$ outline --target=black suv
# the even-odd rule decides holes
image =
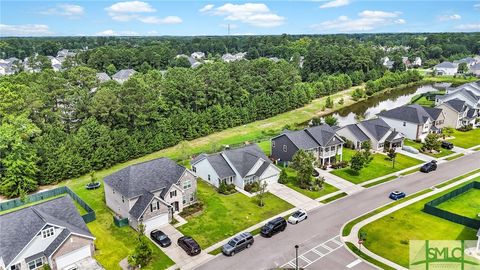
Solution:
[[[443,148],[450,150],[454,148],[454,147],[453,143],[446,141],[442,141],[441,146]]]
[[[179,238],[177,242],[180,247],[184,250],[185,250],[188,255],[193,256],[198,255],[201,251],[201,249],[197,242],[192,238],[188,236],[183,236]]]
[[[254,243],[254,239],[252,235],[248,232],[247,232],[239,234],[232,239],[226,244],[222,247],[222,252],[223,254],[228,256],[232,256],[236,253],[246,248],[248,248]]]
[[[437,169],[437,165],[435,160],[432,160],[432,161],[423,165],[420,169],[420,171],[424,173],[428,173],[432,171],[435,171]]]
[[[167,247],[171,245],[171,241],[169,237],[166,234],[159,230],[153,230],[150,234],[151,239],[153,240],[162,247]]]
[[[271,220],[261,228],[261,235],[265,237],[270,237],[275,234],[281,231],[284,231],[287,225],[287,224],[286,220],[282,217],[279,217],[272,220]]]

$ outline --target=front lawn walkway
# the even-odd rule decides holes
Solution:
[[[331,171],[331,173],[342,178],[347,180],[355,184],[357,184],[380,177],[417,165],[422,163],[422,161],[397,153],[395,165],[395,168],[392,168],[392,163],[387,156],[379,153],[374,153],[376,154],[372,154],[373,159],[369,165],[361,170],[357,176],[355,172],[348,167]],[[355,150],[344,148],[343,153],[343,159],[348,162],[355,153]]]
[[[290,188],[312,199],[316,199],[328,194],[338,191],[339,189],[329,184],[325,183],[323,185],[323,189],[322,189],[318,191],[312,191],[300,188],[298,184],[297,173],[296,171],[290,168],[285,168],[288,176],[288,183],[284,184],[285,185]]]
[[[218,194],[215,188],[201,180],[198,180],[198,197],[204,204],[203,212],[198,215],[194,215],[186,218],[188,223],[177,228],[180,231],[185,235],[193,237],[200,245],[204,249],[226,238],[233,236],[239,232],[252,226],[262,221],[293,208],[292,205],[269,193],[266,194],[264,207],[259,207],[255,197],[250,198],[240,193],[236,193],[229,195],[224,195]]]
[[[452,142],[454,145],[463,148],[470,148],[480,144],[480,128],[478,128],[466,132],[458,131],[459,130],[454,130],[452,136],[456,138],[452,139],[448,139],[448,141]]]

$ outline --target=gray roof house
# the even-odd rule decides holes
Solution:
[[[458,68],[458,64],[450,62],[442,62],[442,63],[436,65],[434,68],[439,75],[453,75],[457,73]]]
[[[43,265],[48,264],[53,269],[65,269],[83,261],[89,261],[97,266],[93,258],[94,250],[94,237],[89,230],[70,197],[67,195],[12,212],[0,216],[0,269],[38,269]],[[92,269],[103,269],[99,266]]]
[[[335,161],[338,156],[341,161],[342,159],[343,141],[333,128],[327,125],[320,125],[297,131],[285,131],[280,135],[272,138],[272,153],[271,157],[277,161],[284,162],[289,162],[297,151],[301,149],[312,152],[315,158],[322,164],[328,164]]]
[[[466,101],[456,98],[455,99],[451,99],[444,102],[435,107],[441,109],[442,109],[446,117],[445,121],[445,125],[451,127],[456,128],[460,128],[464,126],[470,125],[476,125],[476,119],[478,115],[478,110],[473,108],[468,105]]]
[[[110,77],[107,73],[103,72],[99,72],[101,73],[96,73],[96,76],[97,78],[100,83],[104,83],[104,82],[112,80],[111,79]]]
[[[136,73],[136,71],[132,69],[123,69],[119,71],[112,76],[112,79],[120,83],[124,83],[126,81],[132,76]]]
[[[148,231],[170,222],[174,212],[181,212],[183,208],[196,202],[196,177],[191,171],[167,158],[161,158],[129,166],[110,175],[104,178],[105,197],[107,206],[111,209],[119,216],[123,218],[128,218],[129,222],[132,227],[137,228],[139,223],[144,223],[146,231]]]
[[[377,116],[383,120],[391,127],[400,132],[410,139],[419,141],[423,141],[426,136],[430,133],[439,133],[444,125],[445,116],[441,109],[437,108],[424,107],[417,104],[411,104],[380,112]]]
[[[239,188],[244,188],[246,184],[250,184],[254,182],[264,181],[268,184],[273,183],[278,181],[280,170],[276,167],[256,144],[252,144],[238,148],[225,150],[221,152],[212,154],[202,154],[191,160],[192,169],[198,176],[214,186],[219,187],[220,183],[234,184]]]
[[[372,149],[376,151],[382,151],[386,146],[387,148],[394,147],[401,147],[405,136],[391,127],[383,120],[379,118],[367,120],[358,123],[339,128],[336,130],[337,134],[352,142],[355,149],[361,148],[362,143],[366,141],[370,141]]]

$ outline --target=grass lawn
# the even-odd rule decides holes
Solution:
[[[219,195],[214,188],[203,181],[198,181],[198,197],[204,204],[204,209],[202,213],[196,216],[187,217],[188,223],[178,228],[183,234],[191,236],[199,243],[203,249],[219,241],[232,236],[245,229],[262,221],[292,208],[292,205],[269,193],[265,196],[265,206],[259,207],[255,198],[250,198],[240,193],[236,193],[229,195]]]
[[[432,100],[428,100],[425,95],[422,95],[419,99],[419,96],[415,96],[412,98],[413,104],[417,104],[423,106],[429,107],[433,107],[434,103],[434,101]]]
[[[454,130],[452,136],[456,138],[452,139],[447,140],[451,142],[455,145],[459,147],[466,148],[470,148],[480,144],[480,128],[478,128],[466,132],[458,131],[459,130]]]
[[[327,204],[328,203],[344,197],[348,195],[347,193],[343,192],[338,194],[334,196],[333,196],[321,201],[321,203]]]
[[[437,206],[438,208],[454,213],[471,218],[476,219],[480,219],[479,215],[480,213],[480,190],[474,188],[469,190],[463,194],[453,198]]]
[[[267,140],[257,143],[258,145],[264,153],[268,156],[270,156],[271,152],[271,142],[270,140]]]
[[[422,161],[397,153],[395,165],[395,168],[392,168],[392,163],[386,155],[376,153],[372,155],[373,159],[370,164],[366,167],[362,169],[357,176],[354,171],[347,167],[342,169],[333,170],[331,173],[342,178],[347,180],[353,183],[357,184],[386,175],[393,173],[418,164],[422,163]],[[351,157],[355,154],[355,150],[344,148],[343,153],[343,159],[349,161]]]
[[[432,196],[401,209],[371,223],[361,229],[367,233],[367,240],[364,245],[371,251],[396,263],[408,268],[409,254],[409,240],[471,240],[476,239],[476,230],[463,226],[429,214],[422,212],[424,204],[459,187],[454,187],[451,189]],[[480,181],[480,176],[475,179]],[[473,180],[467,182],[475,181]]]
[[[310,198],[315,199],[336,191],[338,191],[339,190],[335,187],[326,183],[323,184],[323,189],[318,191],[312,191],[300,188],[298,185],[297,180],[297,175],[296,171],[290,168],[285,168],[285,169],[287,173],[289,182],[285,184],[285,185],[294,190]]]
[[[455,152],[447,149],[441,148],[440,147],[440,151],[438,153],[422,152],[421,153],[437,158],[443,157],[454,153]],[[415,148],[420,151],[420,148],[421,150],[423,144],[412,140],[407,139],[404,141],[404,145],[410,146]]]

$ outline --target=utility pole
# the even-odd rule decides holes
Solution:
[[[228,24],[228,35],[230,35],[230,24]]]
[[[299,269],[298,264],[298,250],[299,246],[297,245],[295,245],[296,254],[295,261],[295,269],[297,270]]]

